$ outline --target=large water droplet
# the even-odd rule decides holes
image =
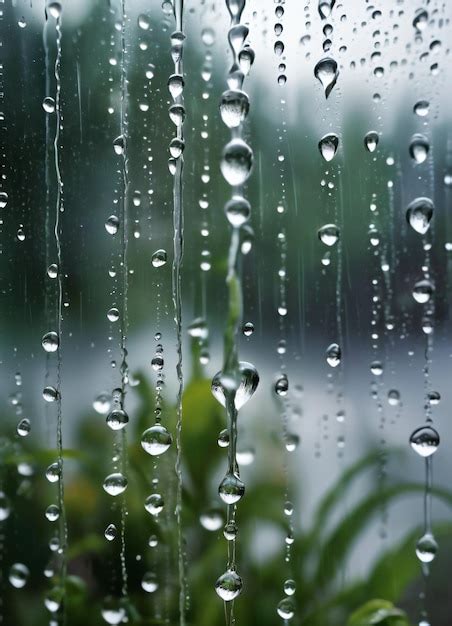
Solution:
[[[31,430],[31,424],[29,419],[25,418],[21,419],[23,420],[20,420],[16,427],[16,431],[19,436],[24,437],[28,436]]]
[[[432,427],[427,425],[418,428],[410,435],[410,444],[413,450],[423,457],[428,457],[435,453],[440,443],[440,438],[438,432]]]
[[[125,145],[125,141],[123,135],[119,135],[113,142],[113,145],[114,151],[118,156],[123,154],[124,153]]]
[[[126,490],[128,483],[127,478],[121,473],[117,472],[109,475],[105,478],[103,485],[103,489],[110,495],[115,497],[121,494]]]
[[[413,109],[414,113],[420,117],[424,117],[428,115],[429,111],[429,102],[425,100],[420,100],[415,104]]]
[[[277,607],[277,612],[280,617],[285,620],[289,620],[293,618],[295,612],[294,601],[290,598],[287,597],[282,599],[279,603]]]
[[[253,161],[253,154],[251,149],[241,138],[236,138],[227,143],[223,151],[221,162],[221,171],[226,181],[232,186],[238,186],[243,184],[248,178],[251,172]]]
[[[148,593],[154,593],[158,588],[158,582],[156,574],[151,572],[148,572],[144,574],[141,584],[144,591]]]
[[[336,153],[339,143],[339,138],[336,134],[333,133],[324,135],[318,143],[318,147],[321,154],[325,161],[329,162],[333,159]]]
[[[314,69],[314,75],[320,82],[324,88],[325,96],[327,99],[335,85],[339,74],[336,61],[330,57],[326,57],[317,63]]]
[[[153,267],[157,268],[161,267],[165,265],[167,261],[167,254],[165,250],[163,249],[158,249],[152,256],[152,263]]]
[[[338,227],[334,224],[327,224],[323,226],[318,230],[318,236],[320,240],[326,245],[330,247],[336,244],[338,240],[340,235],[340,231]]]
[[[228,473],[224,478],[220,484],[219,489],[219,494],[222,500],[227,504],[234,504],[240,500],[243,496],[245,492],[245,485],[238,475],[232,473]]]
[[[427,158],[430,146],[428,140],[426,136],[419,133],[414,134],[411,140],[409,148],[409,153],[412,159],[418,164],[423,163]]]
[[[244,121],[249,111],[249,99],[247,94],[240,90],[228,90],[223,93],[220,102],[220,112],[222,120],[228,128],[236,128]]]
[[[225,407],[226,405],[226,398],[225,391],[236,386],[235,401],[235,407],[238,410],[250,399],[256,390],[259,382],[259,374],[253,365],[243,361],[239,363],[239,372],[240,380],[235,382],[227,380],[220,371],[213,377],[211,387],[212,392],[216,399]]]
[[[243,225],[249,219],[251,211],[251,206],[249,202],[243,197],[238,195],[234,195],[225,205],[225,211],[227,218],[231,225],[235,227],[239,227]]]
[[[238,597],[242,589],[242,580],[235,570],[228,570],[221,576],[220,576],[216,582],[215,587],[216,592],[221,599],[227,602],[231,601]]]
[[[154,493],[146,498],[144,506],[147,511],[152,515],[156,516],[163,510],[164,506],[164,500],[162,496],[158,493]]]
[[[377,132],[373,131],[370,131],[365,135],[364,140],[364,145],[367,150],[367,151],[371,153],[375,151],[379,142],[379,136]]]
[[[109,413],[106,419],[107,425],[113,430],[119,430],[125,427],[129,420],[129,418],[127,414],[124,410],[120,409],[115,409]]]
[[[433,561],[436,555],[438,549],[438,545],[432,534],[429,532],[427,532],[419,539],[416,545],[416,554],[419,560],[423,563],[429,563]]]
[[[51,331],[45,334],[42,338],[42,346],[46,352],[51,353],[57,351],[59,346],[59,338],[56,332]]]
[[[407,221],[415,231],[423,235],[427,232],[430,226],[430,222],[433,215],[434,207],[433,203],[429,198],[421,197],[411,202],[408,206],[406,216]]]
[[[434,287],[432,283],[427,279],[423,279],[415,283],[412,294],[414,299],[420,304],[424,304],[429,301],[434,291]]]
[[[160,424],[156,424],[144,432],[141,439],[141,444],[145,452],[153,456],[157,456],[162,454],[168,450],[172,443],[172,436],[164,426]]]
[[[118,231],[120,223],[118,218],[114,215],[112,215],[106,220],[105,224],[105,228],[107,232],[111,235],[115,235]]]
[[[105,622],[111,625],[117,625],[122,622],[126,615],[125,609],[121,606],[120,601],[116,598],[110,596],[105,599],[104,604],[101,611],[102,616]]]
[[[415,15],[413,21],[413,26],[416,30],[421,31],[423,31],[426,27],[428,23],[428,14],[426,10],[422,8],[420,8],[416,10]]]
[[[325,19],[330,16],[333,6],[334,8],[335,0],[319,0],[318,7],[319,14],[322,19]]]
[[[28,567],[20,563],[16,563],[11,566],[8,577],[10,584],[14,587],[18,589],[22,588],[26,585],[30,573]]]
[[[328,346],[326,353],[326,359],[328,364],[332,367],[336,367],[340,364],[341,360],[341,349],[337,343],[333,343]]]

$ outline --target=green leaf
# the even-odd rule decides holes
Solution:
[[[389,601],[376,599],[368,602],[352,614],[347,623],[347,626],[409,626],[409,622],[407,616],[402,610],[395,608],[393,604]]]

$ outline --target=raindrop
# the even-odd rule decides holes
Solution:
[[[113,430],[119,430],[124,428],[128,422],[129,418],[127,414],[124,410],[120,409],[115,409],[109,413],[106,419],[107,425]]]
[[[428,23],[428,14],[426,10],[422,8],[416,10],[415,16],[413,20],[413,26],[416,30],[421,31],[423,31],[426,27]]]
[[[295,612],[293,600],[290,598],[283,598],[279,603],[277,607],[277,613],[282,619],[289,620],[293,618]]]
[[[284,591],[287,596],[293,596],[296,590],[296,584],[294,580],[290,579],[289,579],[284,582]]]
[[[245,119],[249,111],[249,99],[247,94],[240,90],[229,90],[222,93],[220,104],[220,112],[223,123],[229,128],[237,128]]]
[[[163,249],[158,249],[152,256],[152,263],[153,267],[157,268],[161,267],[165,265],[167,261],[167,254],[165,250]]]
[[[253,154],[251,149],[241,138],[233,138],[224,148],[221,161],[221,171],[226,181],[232,186],[237,186],[243,184],[248,178],[251,172],[253,160]]]
[[[126,490],[128,482],[125,476],[119,472],[117,473],[112,473],[106,477],[103,483],[103,488],[109,495],[113,496],[117,496],[121,494]]]
[[[428,457],[435,453],[440,443],[440,438],[438,432],[432,427],[427,425],[416,429],[412,434],[410,438],[410,444],[413,450],[423,457]]]
[[[145,431],[142,436],[141,441],[142,448],[149,454],[153,456],[157,456],[162,454],[168,450],[172,443],[172,436],[164,426],[158,423]]]
[[[245,336],[248,337],[252,335],[254,331],[254,326],[252,322],[246,322],[243,326],[242,331]]]
[[[274,389],[276,394],[282,397],[286,396],[289,388],[289,383],[288,378],[286,374],[281,374],[283,375],[279,376],[275,383]]]
[[[438,549],[438,545],[432,534],[429,532],[427,532],[419,539],[416,545],[416,554],[419,560],[423,563],[429,563],[433,561],[436,555]]]
[[[424,304],[429,301],[433,293],[434,289],[433,285],[428,279],[424,279],[415,283],[412,294],[414,299],[420,304]]]
[[[220,529],[223,525],[223,516],[221,511],[215,508],[214,508],[205,512],[200,515],[200,522],[203,528],[209,531],[214,532]]]
[[[111,406],[111,396],[106,393],[102,393],[97,396],[93,402],[93,407],[97,413],[103,415],[107,414],[110,410]]]
[[[211,387],[212,392],[216,399],[225,407],[226,405],[226,390],[233,391],[236,387],[235,398],[235,407],[238,410],[250,399],[256,390],[259,382],[259,376],[257,371],[252,364],[243,361],[239,363],[238,369],[240,376],[240,380],[236,382],[235,381],[223,376],[221,370],[213,377]]]
[[[441,396],[439,392],[435,391],[432,391],[427,394],[427,398],[430,405],[434,406],[439,404],[441,399]]]
[[[118,231],[120,222],[119,223],[119,219],[114,215],[112,215],[106,220],[105,224],[105,228],[107,232],[111,235],[115,235]]]
[[[49,278],[53,279],[57,278],[58,274],[58,266],[55,264],[50,264],[47,270],[47,274]]]
[[[149,30],[150,26],[150,21],[147,15],[143,14],[139,14],[137,22],[139,27],[143,30]]]
[[[188,334],[192,337],[197,339],[203,340],[207,339],[208,335],[208,329],[207,324],[204,318],[199,317],[194,319],[187,329]]]
[[[123,135],[119,135],[113,142],[113,145],[114,151],[118,156],[123,155],[125,147],[125,141]]]
[[[414,134],[411,140],[409,148],[409,153],[412,159],[418,164],[423,163],[427,158],[429,150],[429,143],[428,139],[423,135],[418,133]]]
[[[383,371],[383,367],[381,362],[379,361],[373,361],[370,366],[371,373],[375,375],[375,376],[379,376],[382,375]]]
[[[51,464],[50,464],[47,469],[45,474],[48,481],[52,483],[58,482],[60,478],[61,470],[60,464],[59,462],[55,462]]]
[[[154,493],[147,497],[144,505],[146,510],[152,515],[156,516],[163,510],[164,506],[164,502],[163,498],[160,494]]]
[[[59,338],[56,332],[51,331],[45,334],[42,339],[42,346],[46,352],[51,353],[57,351],[59,346]]]
[[[5,192],[0,192],[0,208],[2,209],[6,207],[8,200],[8,194]]]
[[[28,580],[29,574],[29,570],[24,564],[16,563],[11,566],[8,577],[10,584],[14,587],[18,589],[23,588],[26,584]]]
[[[336,225],[332,224],[327,224],[323,226],[318,230],[318,236],[321,242],[330,247],[336,244],[339,238],[340,234],[340,230]]]
[[[227,504],[234,504],[238,502],[243,496],[245,491],[245,486],[243,482],[237,474],[228,473],[221,482],[219,486],[219,494],[222,500]]]
[[[225,205],[225,212],[228,220],[230,224],[234,227],[239,227],[243,225],[249,219],[251,211],[251,206],[249,202],[243,197],[238,195],[234,195]]]
[[[54,19],[58,19],[61,15],[62,11],[62,5],[58,2],[53,2],[49,3],[48,8],[49,13]]]
[[[231,601],[238,597],[242,589],[242,580],[238,574],[233,570],[228,570],[221,576],[220,576],[216,582],[215,587],[216,592],[220,598],[226,602]]]
[[[236,539],[238,533],[238,529],[237,525],[234,521],[230,521],[225,524],[224,528],[223,533],[224,536],[227,541],[232,541]]]
[[[335,0],[319,0],[318,6],[318,10],[321,18],[324,19],[328,18],[330,15],[335,3]]]
[[[215,32],[212,28],[206,27],[208,28],[203,28],[201,35],[202,41],[205,45],[210,47],[211,46],[215,43]]]
[[[387,395],[388,403],[392,406],[397,406],[400,402],[400,395],[399,391],[395,389],[390,389],[392,390],[389,390]]]
[[[326,162],[331,161],[334,157],[336,153],[339,143],[339,138],[336,134],[332,133],[333,134],[327,134],[321,138],[318,144],[319,151]]]
[[[45,97],[42,103],[43,108],[45,112],[50,114],[55,112],[55,102],[54,98],[50,97]]]
[[[58,520],[60,515],[60,511],[58,506],[54,504],[50,504],[47,508],[45,512],[45,516],[49,522],[54,522]]]
[[[415,231],[423,235],[427,232],[430,226],[430,222],[433,215],[434,207],[433,203],[429,198],[421,197],[411,202],[407,208],[406,217],[407,221]]]
[[[43,390],[43,399],[47,402],[53,402],[57,400],[59,394],[55,387],[51,386],[46,386]]]
[[[158,588],[158,583],[156,574],[149,572],[144,575],[142,580],[141,585],[144,591],[148,592],[146,593],[151,593],[155,592]]]
[[[336,367],[340,364],[341,360],[341,349],[337,343],[333,343],[326,349],[326,359],[328,364],[332,367]]]
[[[104,533],[105,538],[109,541],[113,541],[116,538],[117,534],[117,529],[115,525],[113,524],[109,524],[105,530]]]
[[[224,448],[228,447],[230,438],[229,437],[229,433],[227,429],[223,429],[219,434],[217,441],[219,447]]]
[[[324,89],[325,95],[327,99],[335,85],[339,74],[336,61],[330,57],[326,57],[318,62],[315,67],[314,72],[315,77],[319,80],[322,85]]]
[[[414,106],[413,110],[415,114],[421,117],[424,117],[428,115],[429,111],[429,102],[424,100],[422,100],[417,102]]]
[[[16,430],[17,434],[22,437],[25,437],[30,433],[31,429],[31,425],[29,419],[25,418],[23,418],[17,425]]]
[[[119,319],[120,315],[119,314],[119,310],[115,307],[111,307],[107,313],[107,317],[109,321],[113,322],[117,322]]]
[[[371,153],[375,151],[378,145],[379,141],[379,136],[377,132],[373,131],[370,131],[365,135],[364,140],[364,144],[367,151]]]

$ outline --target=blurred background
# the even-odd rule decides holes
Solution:
[[[247,492],[238,509],[237,565],[245,586],[235,606],[237,624],[276,624],[282,621],[276,611],[286,579],[296,580],[294,625],[319,626],[418,625],[425,601],[429,624],[450,625],[450,602],[452,430],[450,420],[452,230],[450,207],[452,194],[451,73],[450,64],[451,6],[436,0],[335,3],[326,18],[315,2],[248,0],[242,17],[256,59],[244,84],[252,106],[243,132],[254,153],[254,168],[245,190],[253,215],[242,233],[244,318],[255,330],[239,337],[239,359],[253,363],[260,375],[259,388],[239,414],[239,461]],[[122,159],[112,145],[121,132],[122,13],[120,0],[62,0],[60,158],[65,210],[60,214],[63,290],[61,350],[65,504],[68,524],[66,624],[101,625],[105,597],[113,596],[130,624],[179,624],[174,446],[156,462],[140,448],[141,433],[154,423],[156,374],[151,365],[159,332],[164,352],[163,422],[174,435],[176,419],[176,339],[171,288],[173,178],[168,170],[168,145],[175,132],[169,117],[170,34],[175,30],[171,1],[125,0],[125,14],[129,185],[126,232],[119,221],[122,189]],[[1,373],[1,487],[9,514],[0,527],[1,593],[0,617],[6,625],[42,625],[53,619],[43,600],[58,589],[49,542],[59,533],[44,513],[58,493],[45,477],[46,467],[56,459],[57,403],[43,400],[43,388],[56,383],[56,359],[41,348],[42,335],[56,328],[57,298],[50,265],[57,262],[54,232],[57,183],[54,162],[55,113],[45,97],[55,97],[56,24],[42,0],[4,0],[0,3],[1,191],[8,194],[0,213]],[[219,170],[222,149],[230,136],[217,111],[231,61],[227,40],[229,17],[223,1],[185,1],[185,134],[184,171],[185,251],[182,268],[184,400],[182,440],[183,520],[188,590],[187,622],[198,626],[223,624],[223,606],[213,587],[226,565],[225,508],[216,491],[226,468],[227,453],[216,441],[226,422],[223,409],[210,393],[210,379],[222,367],[222,341],[227,309],[226,269],[230,230],[223,208],[231,193]],[[123,238],[127,240],[127,342],[130,383],[127,389],[127,475],[125,540],[129,595],[121,601],[121,537],[108,542],[103,533],[111,522],[120,528],[122,506],[101,487],[121,444],[105,423],[113,390],[121,385],[121,324],[109,310],[124,311]],[[439,393],[441,402],[429,408],[442,441],[434,460],[433,522],[439,549],[425,585],[415,553],[416,539],[422,534],[424,463],[409,447],[410,433],[425,422],[426,393]],[[435,206],[430,228],[424,238],[406,223],[407,206],[418,197],[429,197]],[[325,56],[336,59],[339,75],[327,99],[313,69]],[[156,475],[166,504],[157,521],[143,509]],[[414,301],[412,290],[428,269],[435,291],[426,307]],[[340,227],[340,242],[329,248],[318,239],[318,229],[331,222]],[[317,145],[330,132],[338,136],[337,154],[327,163]],[[328,366],[324,351],[337,342],[343,353],[339,369]],[[289,379],[289,392],[282,400],[273,389],[283,366]],[[424,157],[413,158],[412,137],[422,133],[429,147]],[[11,583],[11,566],[26,565],[25,585]],[[284,561],[290,523],[295,536],[290,566]],[[372,153],[364,145],[368,132],[378,133],[378,144]],[[167,262],[156,268],[151,259],[157,250],[165,250]],[[23,437],[15,430],[22,419],[30,420],[30,433]],[[284,514],[285,500],[293,502],[293,515]],[[280,55],[274,53],[277,40],[285,46]],[[142,584],[148,573],[157,586]],[[281,291],[288,312],[281,316]]]

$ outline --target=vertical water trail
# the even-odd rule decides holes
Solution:
[[[55,106],[56,120],[54,142],[54,162],[57,186],[56,195],[54,235],[56,248],[58,273],[57,282],[58,293],[57,298],[57,333],[58,337],[57,356],[56,389],[57,415],[57,434],[58,470],[59,474],[58,485],[59,532],[59,552],[61,561],[59,586],[64,591],[66,583],[67,563],[66,559],[67,537],[67,524],[64,500],[63,444],[62,425],[62,395],[61,391],[62,377],[62,310],[63,288],[63,267],[60,218],[64,208],[64,193],[60,158],[60,134],[62,126],[61,89],[62,28],[61,5],[55,2],[49,5],[49,13],[55,20],[57,50],[54,71],[56,89],[55,96]],[[65,603],[63,598],[63,611],[62,622],[66,622]]]
[[[236,570],[236,546],[237,526],[235,517],[237,504],[244,494],[245,486],[240,477],[240,471],[236,456],[237,444],[237,421],[238,409],[254,394],[259,378],[257,372],[251,364],[239,362],[237,340],[242,324],[243,310],[240,260],[241,256],[241,229],[249,219],[251,208],[249,202],[243,197],[243,187],[251,172],[253,161],[253,151],[243,139],[242,127],[249,110],[249,97],[242,89],[245,76],[249,71],[254,60],[254,51],[245,43],[249,28],[239,23],[246,4],[245,0],[225,0],[231,19],[228,39],[233,61],[227,80],[229,89],[221,95],[220,112],[223,121],[231,132],[231,138],[223,150],[220,167],[223,176],[231,188],[231,198],[225,205],[226,216],[232,228],[228,258],[228,265],[226,281],[228,289],[228,307],[224,338],[223,368],[212,380],[212,391],[219,401],[225,406],[229,429],[228,470],[219,487],[219,495],[227,507],[227,521],[223,533],[228,543],[227,570],[216,580],[215,591],[225,603],[225,618],[228,625],[234,623],[234,601],[242,591],[242,580]]]
[[[169,78],[168,87],[174,103],[170,108],[170,116],[176,125],[176,138],[172,140],[171,145],[175,146],[179,155],[175,164],[173,187],[173,237],[172,296],[176,331],[177,359],[176,370],[178,382],[177,406],[176,441],[176,456],[175,469],[177,480],[175,513],[177,528],[179,584],[179,602],[180,626],[185,626],[186,620],[186,584],[185,561],[181,515],[182,511],[182,474],[181,459],[182,401],[184,383],[183,372],[181,270],[184,248],[183,176],[183,158],[184,140],[183,125],[185,114],[183,99],[184,80],[183,75],[183,49],[185,36],[183,30],[184,4],[183,0],[174,0],[174,10],[176,29],[171,36],[171,53],[174,64],[174,74]]]
[[[121,409],[124,409],[125,403],[126,387],[128,383],[127,343],[128,323],[128,194],[129,184],[128,161],[128,103],[126,45],[126,0],[121,0],[121,67],[120,90],[120,132],[123,148],[121,153],[122,159],[121,236],[122,264],[122,294],[121,337],[120,341],[121,347]],[[126,598],[128,591],[128,579],[126,563],[126,497],[123,493],[121,504],[121,547],[120,554],[122,585],[122,595]],[[120,435],[121,439],[120,449],[122,475],[127,476],[127,438],[126,429],[122,427]]]

